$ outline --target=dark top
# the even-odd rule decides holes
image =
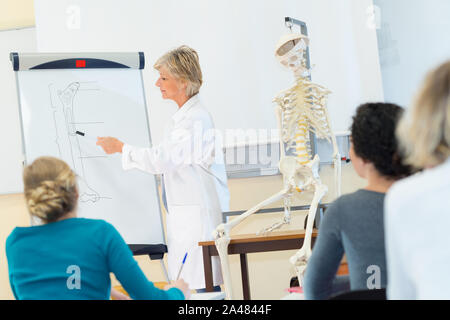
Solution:
[[[387,284],[383,218],[385,194],[362,189],[350,194],[341,196],[327,208],[319,228],[319,232],[308,263],[304,280],[305,299],[327,299],[333,291],[333,283],[342,258],[345,253],[349,269],[350,290],[364,290],[378,288],[385,288]]]

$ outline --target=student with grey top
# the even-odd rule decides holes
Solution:
[[[326,211],[319,228],[318,237],[313,248],[312,255],[308,263],[304,281],[304,291],[306,299],[327,299],[339,292],[353,290],[362,290],[386,287],[387,277],[384,238],[383,211],[385,194],[391,185],[397,180],[410,175],[411,168],[402,164],[397,152],[397,145],[395,139],[395,129],[397,121],[402,113],[402,108],[394,104],[378,103],[368,103],[358,107],[351,128],[351,144],[350,155],[354,169],[360,177],[366,179],[368,183],[366,187],[353,193],[342,196],[332,203]],[[335,276],[345,253],[349,269],[349,276]]]

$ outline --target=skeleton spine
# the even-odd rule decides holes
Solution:
[[[295,137],[295,149],[296,147],[295,153],[297,157],[297,162],[303,165],[309,162],[310,158],[310,154],[309,135],[308,125],[306,121],[306,118],[302,116],[297,122],[297,131]]]

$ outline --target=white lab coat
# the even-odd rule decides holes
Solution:
[[[163,174],[163,179],[168,207],[167,222],[168,270],[171,281],[176,278],[184,256],[187,251],[188,255],[180,277],[184,279],[192,289],[205,288],[202,248],[197,245],[201,241],[213,240],[212,231],[221,223],[222,211],[229,211],[229,193],[227,185],[227,180],[220,140],[212,134],[215,126],[209,113],[203,106],[197,94],[188,100],[173,116],[171,121],[166,129],[163,142],[150,148],[139,148],[125,144],[122,153],[122,165],[125,170],[135,168],[154,174]],[[219,285],[223,283],[219,259],[215,256],[212,261],[214,285]]]

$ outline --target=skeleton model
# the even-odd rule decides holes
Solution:
[[[306,66],[306,50],[310,40],[304,35],[291,33],[282,37],[276,49],[275,55],[281,64],[293,71],[295,78],[295,84],[290,88],[279,93],[273,101],[277,104],[276,113],[280,135],[280,145],[281,155],[279,165],[279,169],[283,177],[284,186],[282,190],[229,222],[218,226],[214,232],[215,242],[221,261],[227,299],[233,299],[228,256],[228,247],[230,240],[230,230],[245,219],[262,208],[281,199],[284,201],[284,216],[282,220],[260,231],[265,234],[290,222],[290,209],[292,197],[301,197],[306,190],[314,193],[307,217],[307,223],[303,245],[297,253],[289,259],[294,266],[300,284],[301,286],[308,259],[311,255],[311,245],[313,226],[317,209],[322,197],[327,193],[328,189],[321,181],[319,175],[319,155],[311,156],[310,137],[310,132],[314,133],[318,139],[326,139],[333,145],[333,158],[336,194],[340,195],[341,160],[335,137],[331,129],[329,116],[326,108],[327,98],[330,93],[327,89],[317,84],[312,83],[309,79],[309,71]]]

